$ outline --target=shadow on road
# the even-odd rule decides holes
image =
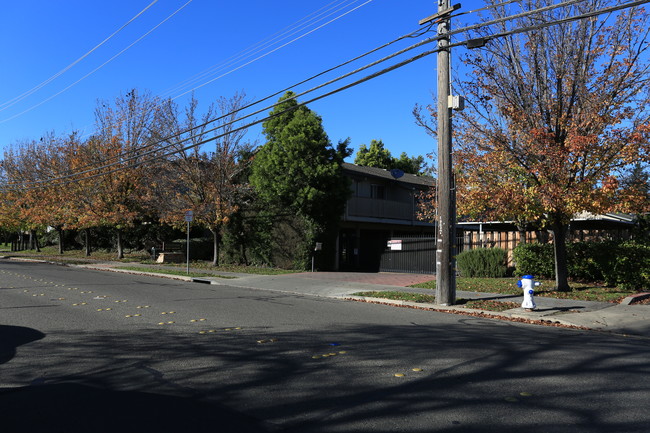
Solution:
[[[73,383],[32,386],[7,390],[0,393],[0,412],[6,412],[0,421],[3,431],[10,433],[21,433],[54,432],[77,433],[154,432],[158,433],[197,432],[260,433],[267,432],[254,420],[218,405],[199,402],[188,398],[131,391],[114,391]]]
[[[12,326],[0,325],[0,364],[8,362],[15,356],[17,347],[43,338],[46,335],[32,328]]]
[[[13,366],[13,371],[1,371],[41,385],[10,390],[0,394],[0,424],[6,432],[110,432],[122,431],[183,432],[262,432],[279,425],[283,432],[363,432],[386,433],[395,431],[537,433],[645,432],[650,421],[647,409],[650,399],[649,365],[650,347],[647,340],[622,338],[595,333],[527,326],[469,317],[444,323],[431,322],[429,313],[401,311],[400,318],[409,317],[413,322],[389,325],[345,323],[345,315],[337,316],[329,327],[281,332],[270,328],[217,329],[210,333],[140,328],[129,332],[60,332],[32,346],[6,366]],[[339,309],[355,311],[358,306],[340,304]]]

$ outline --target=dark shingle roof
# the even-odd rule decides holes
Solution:
[[[417,176],[412,174],[406,173],[398,179],[396,179],[392,176],[390,171],[385,169],[373,167],[362,166],[349,163],[343,163],[342,165],[344,172],[358,176],[371,177],[396,181],[408,184],[430,187],[435,185],[435,178],[428,176]]]

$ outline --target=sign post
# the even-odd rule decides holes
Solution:
[[[185,212],[185,216],[184,218],[187,223],[187,230],[186,253],[186,265],[187,273],[189,276],[190,272],[189,264],[190,260],[190,224],[193,220],[193,210],[189,210]]]
[[[315,246],[314,251],[312,254],[312,272],[314,272],[314,270],[315,252],[323,250],[322,249],[322,243],[320,242],[316,242]]]

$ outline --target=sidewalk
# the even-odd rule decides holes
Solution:
[[[311,296],[329,297],[402,306],[461,314],[469,314],[545,325],[562,326],[594,330],[625,335],[632,335],[650,338],[650,305],[631,305],[559,299],[536,296],[537,309],[531,312],[518,308],[497,312],[472,309],[461,306],[441,306],[434,304],[352,296],[355,293],[365,291],[395,291],[430,294],[434,294],[432,290],[406,287],[409,285],[434,279],[433,275],[384,273],[309,272],[278,275],[260,275],[221,272],[217,274],[230,278],[208,277],[196,278],[155,274],[153,275],[215,285],[222,285]],[[521,304],[524,296],[517,296],[478,292],[458,291],[456,299],[489,299],[499,301],[509,301]],[[82,267],[118,271],[114,268],[117,264],[108,263],[93,265],[77,265]]]

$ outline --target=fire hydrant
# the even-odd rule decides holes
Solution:
[[[517,286],[523,289],[523,294],[524,298],[521,307],[528,311],[532,311],[536,309],[536,305],[534,301],[534,287],[537,287],[541,285],[541,283],[535,281],[533,275],[525,275],[518,282]]]

